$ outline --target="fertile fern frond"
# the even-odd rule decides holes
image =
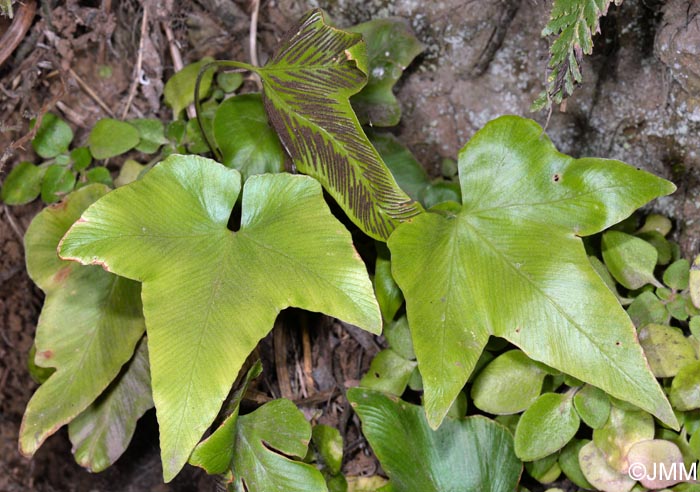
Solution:
[[[620,4],[623,0],[554,0],[549,22],[542,31],[542,36],[558,36],[550,47],[550,59],[548,65],[549,72],[547,80],[547,87],[533,104],[532,111],[551,107],[552,103],[558,104],[571,95],[576,85],[582,82],[581,65],[584,54],[591,54],[593,46],[592,36],[599,31],[600,18],[606,14],[610,3]]]

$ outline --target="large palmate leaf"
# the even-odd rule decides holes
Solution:
[[[99,264],[110,271],[143,282],[142,296],[148,329],[153,395],[160,427],[160,439],[165,479],[170,481],[181,468],[207,427],[211,424],[242,365],[259,340],[269,332],[278,313],[289,306],[327,313],[374,332],[380,332],[381,317],[365,267],[353,248],[349,232],[330,214],[318,183],[309,177],[284,174],[251,176],[243,189],[241,223],[239,231],[228,230],[227,224],[241,187],[240,173],[205,158],[174,155],[137,181],[114,191],[90,207],[62,241],[61,256],[87,263]]]
[[[529,356],[641,407],[672,426],[678,426],[666,398],[649,370],[632,323],[615,298],[590,265],[580,238],[597,232],[629,216],[633,210],[657,196],[670,193],[676,188],[671,183],[617,161],[587,158],[576,160],[558,153],[535,122],[508,115],[489,123],[460,152],[459,170],[464,204],[457,213],[426,213],[399,227],[389,240],[394,276],[406,297],[408,320],[425,389],[425,407],[430,424],[437,427],[469,376],[490,335],[502,337],[517,345]]]
[[[28,404],[21,427],[19,443],[21,451],[27,455],[32,455],[45,439],[88,407],[118,374],[123,364],[130,359],[145,327],[141,311],[140,288],[138,283],[113,275],[95,266],[87,267],[61,260],[56,252],[60,239],[88,206],[110,190],[104,185],[94,184],[85,187],[69,195],[63,202],[45,209],[35,217],[25,236],[27,268],[30,275],[47,296],[37,325],[35,362],[39,366],[56,368],[56,372],[37,390]]]
[[[421,408],[372,390],[353,388],[348,391],[348,398],[361,419],[363,432],[391,481],[393,491],[400,492],[432,492],[453,491],[476,492],[496,492],[514,490],[519,480],[523,465],[515,455],[512,435],[506,428],[489,419],[478,416],[461,419],[447,419],[436,432],[431,429]]]
[[[281,42],[281,47],[264,68],[247,67],[258,73],[262,79],[264,103],[271,121],[298,170],[318,179],[358,227],[375,239],[385,240],[400,222],[421,213],[421,207],[400,189],[379,155],[369,142],[349,102],[349,97],[359,92],[366,82],[366,50],[360,34],[352,34],[325,25],[320,9],[307,14],[289,32]]]
[[[102,471],[113,464],[126,449],[134,433],[138,419],[148,410],[153,407],[151,392],[150,377],[147,346],[146,341],[142,340],[132,358],[122,372],[99,398],[69,424],[69,433],[76,461],[94,473]]]

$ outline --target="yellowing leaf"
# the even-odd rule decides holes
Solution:
[[[87,267],[61,260],[56,252],[60,239],[88,206],[109,191],[105,185],[94,184],[85,187],[69,195],[63,202],[45,209],[34,219],[25,236],[28,272],[47,297],[37,327],[35,361],[39,366],[56,368],[56,372],[35,392],[26,409],[20,433],[20,450],[27,455],[33,455],[44,440],[87,408],[103,391],[118,374],[123,364],[130,359],[145,327],[141,312],[140,287],[138,283],[111,274],[96,266]]]
[[[389,239],[394,277],[405,295],[409,323],[425,391],[425,407],[430,425],[437,427],[472,371],[490,335],[500,336],[519,346],[530,358],[544,363],[643,408],[671,426],[678,426],[670,406],[648,367],[631,321],[614,296],[590,265],[580,238],[600,231],[621,220],[647,201],[676,189],[671,183],[617,161],[587,158],[576,160],[558,153],[535,122],[512,116],[497,119],[478,132],[460,153],[459,170],[463,202],[459,212],[425,213],[400,226]]]
[[[60,250],[63,257],[101,265],[115,273],[144,282],[142,295],[147,323],[153,393],[160,429],[160,439],[165,481],[171,480],[186,462],[193,448],[215,417],[243,363],[260,339],[269,332],[278,313],[289,306],[326,313],[378,334],[381,328],[381,317],[364,264],[354,250],[349,232],[332,216],[323,198],[320,185],[309,177],[284,174],[250,176],[243,190],[240,229],[234,232],[226,227],[241,188],[240,173],[202,157],[173,155],[139,180],[113,191],[88,209],[64,239]]]

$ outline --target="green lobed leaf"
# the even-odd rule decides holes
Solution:
[[[329,314],[377,334],[381,328],[381,317],[364,264],[353,248],[349,232],[330,214],[318,183],[309,177],[284,174],[252,176],[243,188],[241,226],[235,233],[226,226],[240,191],[240,174],[211,160],[195,156],[173,155],[131,184],[118,188],[91,207],[63,240],[60,255],[89,264],[99,264],[111,271],[143,282],[143,298],[148,327],[153,392],[159,423],[165,481],[171,480],[183,466],[200,437],[214,419],[240,368],[259,340],[269,332],[279,311],[291,306]]]
[[[657,262],[658,254],[655,248],[650,244],[643,240],[621,232],[612,230],[604,233],[602,237],[601,248],[604,261],[613,277],[621,284],[628,289],[637,289],[647,284],[660,286],[653,273]]]
[[[517,456],[524,461],[529,461],[541,459],[563,448],[575,436],[580,424],[580,419],[574,407],[572,395],[555,393],[545,393],[538,398],[523,414],[519,421],[514,435],[515,451]]]
[[[519,480],[523,465],[514,454],[513,438],[506,428],[489,419],[479,416],[457,419],[447,419],[437,431],[431,429],[421,408],[375,391],[352,387],[347,393],[348,399],[359,416],[362,423],[362,430],[390,480],[395,492],[436,492],[440,491],[487,492],[514,490]]]
[[[385,241],[400,222],[421,214],[422,207],[401,190],[379,155],[369,142],[349,102],[349,97],[358,92],[366,82],[366,51],[360,35],[348,33],[326,25],[320,10],[313,10],[303,17],[282,39],[280,48],[264,68],[247,67],[261,76],[263,87],[263,100],[271,122],[298,170],[319,180],[348,216],[362,231],[375,239]]]
[[[199,61],[186,66],[172,76],[166,83],[163,89],[164,102],[172,108],[175,120],[181,111],[191,104],[195,102],[195,87],[197,78],[199,73],[202,68],[214,60],[210,57],[205,57]],[[200,89],[200,94],[203,98],[207,93],[211,85],[216,69],[213,67],[206,70],[201,80]]]
[[[63,202],[45,209],[36,216],[27,231],[25,241],[28,274],[47,295],[37,326],[35,363],[40,366],[56,368],[56,372],[36,391],[27,405],[20,432],[20,450],[26,455],[33,455],[44,440],[87,408],[105,389],[118,374],[123,364],[129,360],[145,329],[141,308],[139,284],[106,272],[98,266],[85,266],[61,260],[56,253],[60,239],[86,208],[109,191],[107,187],[97,184],[87,186],[69,195]]]
[[[327,487],[322,474],[314,467],[308,464],[290,459],[290,457],[303,458],[306,454],[312,431],[304,416],[290,400],[278,399],[267,403],[252,413],[238,417],[237,432],[233,456],[233,489],[237,492],[327,492]]]
[[[46,168],[41,186],[41,197],[44,202],[48,204],[54,203],[60,200],[66,195],[72,191],[76,183],[76,175],[67,167],[56,164],[53,164]]]
[[[105,118],[98,121],[92,129],[88,138],[88,144],[91,154],[97,159],[106,159],[120,155],[132,149],[138,145],[140,141],[139,129],[129,123],[109,118]]]
[[[546,374],[541,365],[531,360],[521,350],[511,350],[500,355],[492,361],[476,376],[471,389],[471,397],[476,407],[483,411],[494,414],[509,414],[522,412],[532,405],[540,394]]]
[[[425,213],[400,226],[389,239],[394,277],[406,297],[408,320],[425,389],[425,407],[429,422],[436,428],[467,380],[490,335],[506,338],[532,358],[640,406],[676,428],[677,422],[662,391],[647,366],[632,323],[616,299],[590,265],[580,238],[600,231],[628,216],[638,207],[657,196],[673,192],[673,184],[617,161],[589,158],[576,160],[558,153],[535,122],[508,115],[489,123],[461,150],[459,162],[463,202],[461,211],[446,215]]]
[[[245,182],[249,175],[278,172],[284,170],[285,153],[275,131],[270,127],[260,94],[244,94],[227,99],[218,108],[213,119],[213,134],[217,145],[221,151],[223,158],[222,162],[226,166],[240,171]]]
[[[21,162],[13,168],[4,180],[0,196],[3,202],[9,205],[19,205],[28,203],[37,198],[41,191],[41,183],[47,168],[37,166],[30,162]]]
[[[350,99],[360,123],[381,127],[398,125],[401,115],[401,108],[392,91],[393,87],[412,60],[423,51],[423,47],[414,35],[405,19],[395,18],[386,18],[373,20],[348,28],[347,31],[361,34],[367,46],[368,70],[368,80],[364,88]]]
[[[68,151],[68,149],[73,138],[73,133],[69,125],[53,113],[46,113],[43,117],[39,128],[32,142],[32,146],[38,155],[46,159],[52,158]]]
[[[92,472],[100,472],[113,464],[125,451],[135,431],[138,419],[148,410],[153,407],[151,392],[147,345],[143,339],[137,347],[133,357],[124,367],[121,372],[100,397],[70,423],[68,429],[76,462]]]

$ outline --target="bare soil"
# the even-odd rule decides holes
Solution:
[[[162,85],[173,72],[178,53],[186,64],[207,55],[222,59],[249,59],[248,40],[253,3],[248,0],[197,0],[189,3],[170,0],[42,0],[18,47],[0,66],[0,181],[20,160],[36,160],[29,145],[29,119],[50,110],[60,114],[73,127],[78,142],[83,142],[95,121],[106,116],[159,117],[166,121],[172,116],[162,104]],[[584,84],[562,108],[555,108],[547,131],[561,150],[576,156],[591,155],[620,159],[674,180],[680,191],[653,206],[673,218],[685,255],[694,257],[700,249],[700,0],[625,0],[621,7],[612,8],[595,40],[596,52],[584,64]],[[491,118],[507,113],[533,117],[543,124],[548,115],[529,113],[528,107],[543,87],[548,43],[539,36],[551,4],[542,0],[447,0],[436,2],[373,0],[267,0],[260,5],[257,42],[261,64],[270,56],[281,34],[306,10],[320,5],[341,27],[378,17],[401,16],[410,23],[426,49],[396,88],[405,116],[395,132],[412,149],[434,176],[439,174],[441,158],[454,157],[468,138]],[[25,273],[21,236],[41,206],[36,203],[20,207],[0,206],[0,491],[124,491],[213,490],[212,480],[189,467],[172,484],[162,485],[155,418],[152,412],[142,419],[131,447],[115,466],[102,474],[90,475],[73,462],[65,431],[50,438],[31,461],[18,453],[17,439],[22,413],[35,387],[25,367],[43,297]],[[359,435],[357,421],[342,395],[344,388],[356,384],[383,341],[326,318],[313,317],[308,321],[312,385],[305,367],[304,331],[293,312],[260,347],[266,374],[257,389],[260,401],[282,395],[296,400],[309,418],[340,427],[346,439],[346,474],[374,474],[378,465]],[[149,14],[141,36],[144,7]],[[0,19],[0,36],[9,24]],[[275,356],[274,346],[287,346]],[[134,72],[140,58],[142,72]],[[109,164],[116,171],[120,161]]]

